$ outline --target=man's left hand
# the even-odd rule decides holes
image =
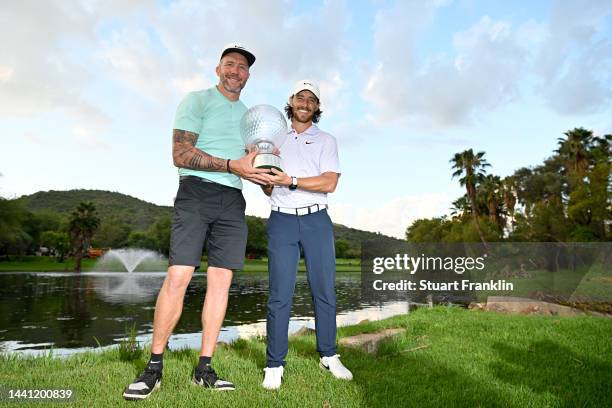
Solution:
[[[269,175],[269,179],[272,185],[277,186],[286,186],[284,187],[291,185],[292,181],[291,177],[285,173],[274,168],[271,168],[270,170],[272,174]]]

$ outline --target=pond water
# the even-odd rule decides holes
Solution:
[[[133,326],[136,330],[140,342],[150,342],[156,296],[164,280],[165,272],[89,272],[80,274],[70,273],[1,273],[0,279],[0,351],[12,353],[41,354],[52,348],[54,355],[66,355],[100,346],[105,347],[117,344]],[[268,279],[266,273],[240,273],[235,275],[231,286],[228,309],[219,341],[229,342],[237,338],[265,334],[265,326]],[[408,302],[402,297],[364,300],[361,295],[361,277],[359,273],[339,273],[336,280],[338,325],[354,324],[364,319],[374,320],[408,312]],[[170,348],[190,347],[199,348],[201,336],[201,311],[206,288],[205,272],[197,272],[188,287],[182,316],[169,342]],[[297,279],[290,326],[290,333],[304,326],[314,328],[312,302],[305,274],[299,273]]]

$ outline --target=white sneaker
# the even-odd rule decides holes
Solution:
[[[264,380],[262,384],[263,387],[270,390],[274,390],[280,388],[283,374],[284,373],[284,369],[283,365],[278,367],[268,367],[264,368],[265,375]]]
[[[339,359],[340,355],[336,354],[336,355],[328,357],[321,357],[320,362],[320,366],[321,368],[329,370],[333,376],[339,379],[348,380],[352,380],[353,376],[351,372],[345,367]]]

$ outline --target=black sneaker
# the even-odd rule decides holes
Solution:
[[[141,400],[147,398],[155,389],[160,388],[162,376],[162,371],[158,368],[154,366],[148,365],[142,374],[131,383],[125,390],[123,394],[124,399],[129,400]]]
[[[228,391],[235,390],[234,384],[218,377],[216,373],[208,363],[204,368],[205,369],[196,368],[194,372],[193,379],[193,383],[197,385],[219,391]]]

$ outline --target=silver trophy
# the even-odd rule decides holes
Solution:
[[[288,128],[284,117],[280,111],[271,105],[262,104],[251,107],[243,116],[241,120],[240,127],[241,134],[247,145],[254,146],[258,149],[259,154],[255,156],[253,166],[257,168],[263,168],[268,169],[275,168],[282,172],[280,157],[275,152],[275,147],[281,146],[287,137]]]

